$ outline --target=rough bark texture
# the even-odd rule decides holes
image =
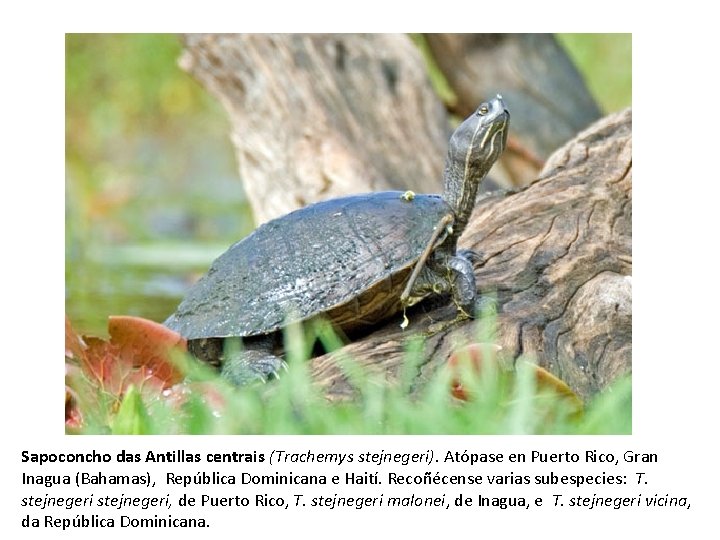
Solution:
[[[479,103],[489,95],[501,93],[512,114],[513,129],[505,155],[502,160],[504,174],[501,179],[510,186],[523,186],[535,179],[543,163],[553,151],[591,123],[600,117],[600,111],[571,60],[551,34],[426,34],[425,39],[436,63],[445,76],[457,99],[453,107],[456,113],[462,117],[469,115]]]
[[[242,179],[258,224],[315,201],[355,193],[393,189],[410,189],[420,192],[440,192],[442,168],[449,130],[446,112],[431,88],[420,53],[406,35],[217,35],[187,34],[181,66],[200,80],[223,104],[228,112]],[[513,128],[507,150],[490,175],[497,186],[523,186],[536,177],[548,154],[601,115],[571,60],[550,34],[426,34],[427,47],[457,98],[451,109],[464,118],[482,101],[500,92],[513,113]]]
[[[446,112],[431,87],[421,55],[406,35],[210,35],[192,34],[185,36],[185,52],[179,63],[220,100],[228,112],[241,175],[258,224],[315,201],[349,194],[392,189],[412,189],[418,192],[436,193],[442,189],[442,172],[449,131]]]
[[[539,180],[520,192],[489,195],[478,203],[460,245],[480,252],[483,260],[474,266],[480,292],[496,296],[497,305],[497,340],[506,361],[513,361],[522,353],[561,378],[585,400],[631,369],[631,131],[630,109],[602,119],[551,156]],[[420,384],[461,345],[477,340],[477,322],[467,321],[433,333],[432,324],[454,318],[455,308],[448,304],[439,307],[421,306],[410,315],[411,325],[403,332],[399,327],[400,317],[365,338],[342,349],[367,368],[385,373],[392,379],[403,361],[405,342],[410,334],[420,332],[427,335],[425,362],[417,375]],[[331,354],[313,359],[313,373],[332,399],[352,395],[352,390]]]

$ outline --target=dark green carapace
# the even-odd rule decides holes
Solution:
[[[381,316],[397,312],[404,281],[431,237],[436,223],[452,211],[438,195],[418,195],[411,201],[404,200],[401,192],[382,192],[334,199],[310,205],[262,225],[215,260],[209,271],[190,291],[166,325],[190,340],[199,338],[261,335],[280,329],[289,316],[302,320],[345,306],[346,312],[339,327],[376,323]],[[372,289],[377,299],[364,301],[358,297]]]

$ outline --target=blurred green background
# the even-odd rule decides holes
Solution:
[[[66,312],[79,332],[104,335],[108,314],[138,315],[162,322],[173,310],[190,282],[205,271],[213,258],[254,228],[253,218],[242,189],[228,135],[230,127],[219,104],[176,64],[182,48],[177,35],[122,34],[67,34],[66,39],[66,215],[65,242]],[[631,34],[557,34],[558,39],[576,62],[594,96],[607,113],[631,105]]]

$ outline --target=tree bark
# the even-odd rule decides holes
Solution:
[[[629,109],[600,120],[552,155],[537,182],[515,193],[495,193],[479,201],[459,245],[481,253],[481,261],[474,266],[480,293],[494,297],[497,304],[496,335],[503,359],[512,363],[522,354],[564,380],[585,401],[620,376],[631,371],[631,227],[632,117]],[[341,352],[355,359],[367,369],[386,374],[392,381],[403,362],[407,338],[416,333],[427,335],[423,359],[417,383],[422,384],[460,345],[477,341],[479,321],[464,321],[433,333],[433,325],[456,317],[452,303],[437,307],[421,306],[409,314],[411,325],[404,331],[399,327],[401,315],[377,331],[343,348]],[[313,374],[331,400],[351,395],[353,391],[331,353],[312,360]]]
[[[213,35],[191,34],[184,37],[186,49],[180,63],[220,100],[228,111],[240,172],[258,224],[315,201],[349,194],[390,189],[439,192],[449,126],[444,107],[431,88],[423,58],[406,35]],[[513,113],[513,126],[506,151],[490,175],[495,185],[522,187],[537,176],[548,154],[601,115],[575,67],[551,34],[426,34],[427,51],[455,94],[452,111],[464,118],[484,100],[500,92]]]
[[[185,51],[180,61],[181,66],[196,77],[223,104],[229,116],[242,179],[258,224],[313,202],[349,194],[395,189],[434,193],[441,190],[444,159],[450,129],[444,108],[432,89],[420,53],[406,35],[212,35],[192,34],[185,36]]]

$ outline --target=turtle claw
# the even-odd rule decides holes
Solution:
[[[278,380],[281,378],[281,371],[284,371],[286,374],[289,370],[288,369],[287,363],[285,361],[281,361],[279,368],[273,370],[271,373],[273,379]]]
[[[270,378],[279,379],[279,371],[283,369],[287,370],[285,363],[282,359],[269,353],[253,350],[245,350],[224,362],[222,367],[221,376],[227,380],[232,384],[239,387],[246,386],[258,382],[267,383]]]
[[[469,306],[463,306],[457,305],[457,316],[453,322],[460,322],[464,320],[471,319],[475,318],[474,312],[475,314],[474,303]]]
[[[428,326],[428,331],[429,335],[433,335],[442,332],[455,325],[464,321],[475,318],[474,316],[469,314],[465,307],[457,305],[457,312],[455,318],[448,320],[434,322]]]

